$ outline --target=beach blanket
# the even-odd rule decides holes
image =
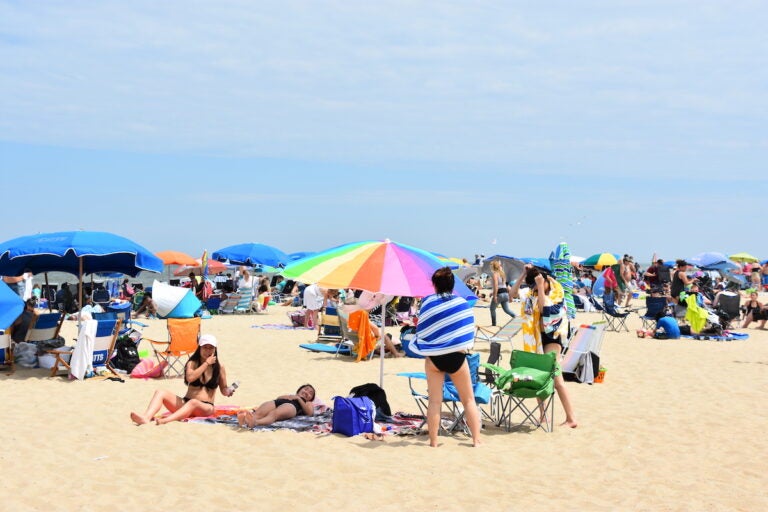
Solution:
[[[289,420],[279,421],[267,426],[256,426],[248,430],[263,432],[268,431],[274,431],[284,429],[296,432],[309,432],[317,434],[330,434],[333,411],[330,407],[325,410],[311,417],[307,416],[297,416]],[[390,421],[385,423],[377,422],[380,432],[385,435],[413,435],[422,433],[420,428],[424,420],[423,416],[399,412],[392,416]],[[189,423],[208,424],[221,424],[237,428],[237,406],[217,406],[213,416],[190,418],[184,421]]]
[[[278,330],[314,330],[314,327],[295,327],[291,325],[283,324],[265,324],[261,325],[252,325],[251,328],[269,329]]]
[[[749,333],[741,333],[731,332],[720,336],[700,334],[696,335],[682,335],[681,338],[701,340],[724,341],[728,341],[745,340],[749,338]]]

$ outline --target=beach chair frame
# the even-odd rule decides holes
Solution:
[[[163,373],[166,378],[172,373],[177,377],[183,377],[186,363],[197,348],[201,332],[201,317],[178,319],[171,318],[167,319],[168,341],[161,341],[144,338],[150,343],[159,365],[167,364]]]
[[[92,366],[105,366],[112,374],[117,375],[111,363],[111,358],[114,352],[115,344],[117,338],[120,331],[121,319],[117,318],[97,320],[98,324],[94,341],[92,361]],[[72,356],[72,351],[64,351],[60,349],[53,349],[46,352],[56,357],[55,361],[51,369],[50,377],[54,377],[61,371],[67,370],[67,375],[71,369],[70,364],[64,357],[66,355]],[[83,322],[81,329],[86,325]]]

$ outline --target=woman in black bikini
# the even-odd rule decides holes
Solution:
[[[301,415],[312,416],[314,412],[313,403],[315,396],[315,390],[313,386],[309,384],[304,384],[292,395],[283,395],[274,400],[272,400],[262,403],[258,408],[247,410],[241,410],[237,416],[239,426],[251,428],[257,425],[269,425],[277,421],[289,419]]]
[[[130,414],[131,419],[138,425],[146,424],[153,420],[159,425],[191,417],[206,416],[211,415],[214,411],[214,399],[217,386],[224,396],[230,396],[234,393],[234,389],[228,387],[225,368],[218,362],[217,353],[217,340],[213,335],[207,334],[200,337],[198,348],[186,363],[185,372],[185,382],[188,387],[184,397],[180,397],[168,390],[156,390],[144,414],[140,415],[134,412]],[[161,418],[154,418],[163,406],[172,414]]]

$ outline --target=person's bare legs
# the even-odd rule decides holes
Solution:
[[[271,411],[261,417],[257,417],[257,414],[254,414],[253,423],[249,423],[250,428],[256,425],[269,425],[277,421],[290,419],[297,415],[297,411],[293,404],[289,404],[285,403],[277,407],[273,407]]]
[[[170,422],[197,416],[206,416],[212,414],[214,410],[213,406],[196,399],[193,399],[188,401],[170,415],[162,418],[155,418],[156,425],[162,425]]]
[[[386,351],[392,353],[394,357],[403,357],[396,348],[392,340],[391,334],[386,333],[384,343]]]
[[[566,415],[565,421],[561,424],[575,429],[578,425],[568,391],[565,385],[565,382],[561,374],[554,378],[554,385],[563,408]],[[561,361],[561,357],[560,353],[562,348],[558,343],[549,343],[544,346],[544,353],[555,352],[558,365]]]
[[[142,425],[150,422],[163,406],[173,413],[183,405],[183,400],[170,391],[166,390],[156,390],[144,414],[140,415],[134,412],[129,413],[131,418],[137,425]]]
[[[431,447],[438,447],[437,443],[440,424],[443,392],[444,372],[438,370],[428,357],[425,360],[425,372],[427,376],[428,403],[427,414],[427,423],[429,439],[429,443]]]
[[[464,409],[464,417],[471,434],[474,447],[481,445],[480,435],[481,429],[481,422],[477,404],[476,405],[468,363],[465,361],[457,372],[450,375],[452,381],[457,390]],[[442,396],[442,387],[439,395]],[[432,395],[430,391],[430,399]]]

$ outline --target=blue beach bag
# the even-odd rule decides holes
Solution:
[[[333,400],[332,433],[338,433],[348,436],[354,436],[363,433],[372,433],[376,408],[372,400],[366,396],[358,397],[347,397],[335,396]]]

